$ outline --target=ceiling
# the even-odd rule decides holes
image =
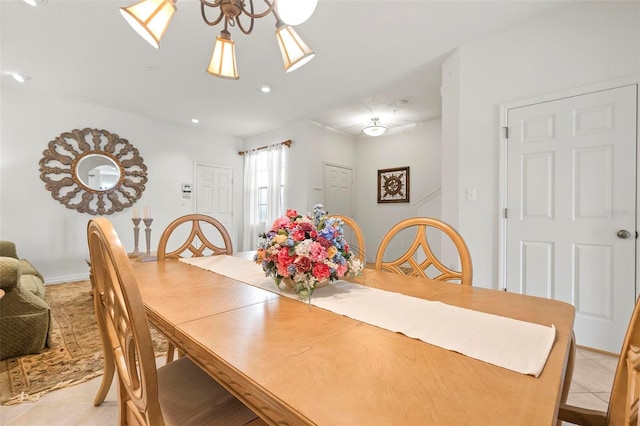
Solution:
[[[564,1],[344,0],[320,0],[313,16],[295,29],[317,55],[313,60],[294,72],[285,74],[274,34],[275,20],[270,16],[256,20],[253,34],[245,35],[231,27],[231,36],[235,40],[239,80],[224,80],[205,73],[220,26],[208,27],[201,21],[199,0],[179,0],[178,9],[157,51],[134,32],[120,15],[118,7],[132,5],[136,0],[51,0],[39,7],[32,7],[20,0],[0,0],[0,61],[2,85],[52,94],[163,120],[190,125],[192,118],[199,118],[198,126],[226,134],[245,137],[279,128],[291,121],[309,120],[347,134],[356,135],[374,116],[396,131],[440,116],[441,63],[457,47],[567,5]],[[23,72],[32,79],[19,85],[6,72]],[[272,92],[264,95],[259,89],[263,83],[272,86]]]

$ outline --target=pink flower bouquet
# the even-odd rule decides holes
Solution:
[[[294,210],[287,210],[286,215],[276,220],[270,231],[260,234],[257,253],[254,260],[261,265],[267,276],[272,277],[280,289],[282,282],[289,282],[301,299],[309,299],[316,288],[329,282],[358,275],[362,269],[362,263],[351,251],[343,235],[343,222],[339,219],[328,217],[321,204],[314,206],[313,216],[299,214]]]

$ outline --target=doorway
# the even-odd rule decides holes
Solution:
[[[353,218],[353,171],[351,168],[325,163],[323,172],[324,202],[324,208],[330,214],[341,214]],[[344,235],[347,242],[355,242],[356,238],[351,228],[345,225],[344,230]]]
[[[233,239],[233,170],[231,169],[214,166],[200,164],[196,164],[196,192],[195,197],[196,213],[208,215],[220,221]],[[220,236],[216,236],[220,241],[211,241],[215,244],[223,244],[222,240]]]
[[[503,165],[506,169],[504,183],[503,254],[504,260],[503,283],[505,290],[560,300],[573,304],[576,309],[575,329],[577,344],[618,354],[636,299],[636,200],[637,84],[623,86],[526,104],[506,109],[507,134]]]
[[[346,216],[353,217],[353,171],[351,168],[324,163],[324,206],[329,214],[341,214]]]

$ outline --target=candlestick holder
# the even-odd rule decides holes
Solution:
[[[129,258],[133,258],[141,256],[144,252],[139,251],[138,247],[139,241],[139,226],[141,219],[136,217],[137,218],[132,218],[132,221],[134,225],[133,229],[134,233],[134,251],[128,254]]]
[[[143,221],[145,225],[146,248],[146,252],[141,256],[136,259],[143,262],[149,261],[153,261],[157,260],[157,256],[150,251],[151,229],[151,224],[154,220],[151,218],[144,218]]]

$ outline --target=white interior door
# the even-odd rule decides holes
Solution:
[[[352,198],[353,190],[353,170],[349,168],[327,164],[325,162],[324,167],[324,206],[329,214],[340,214],[353,218],[353,202]],[[344,235],[347,242],[353,244],[356,240],[355,236],[351,228],[344,226]]]
[[[213,217],[222,223],[232,238],[233,240],[233,171],[230,169],[212,166],[196,164],[196,213],[205,214]],[[222,244],[221,238],[219,241],[211,241],[217,244]]]
[[[507,204],[506,281],[508,290],[572,303],[576,308],[575,329],[577,344],[618,354],[635,302],[636,220],[636,86],[632,85],[508,110],[507,175]]]
[[[329,164],[324,164],[324,208],[331,214],[340,214],[353,217],[352,199],[353,185],[353,172],[351,168],[337,166]]]

